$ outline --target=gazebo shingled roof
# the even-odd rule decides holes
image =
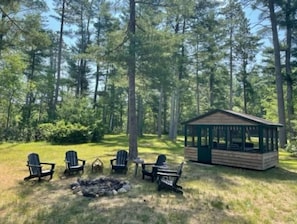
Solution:
[[[255,122],[255,123],[264,125],[269,126],[275,126],[282,127],[283,125],[279,123],[275,123],[255,116],[242,113],[229,110],[217,109],[216,109],[209,112],[186,121],[182,122],[182,124],[186,124],[191,122],[194,121],[198,120],[216,113],[220,112],[224,113],[228,115],[232,115],[240,119],[242,119],[251,122]],[[222,123],[218,123],[218,125],[223,124],[224,122]],[[207,122],[206,124],[208,124]]]

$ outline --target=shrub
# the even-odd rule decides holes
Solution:
[[[66,123],[63,119],[55,124],[49,123],[40,124],[38,128],[40,135],[40,140],[45,140],[54,144],[74,144],[85,143],[90,141],[93,142],[97,142],[101,141],[104,135],[103,127],[101,123],[97,122],[91,127],[87,127],[83,125],[76,123],[77,124]]]
[[[88,142],[88,128],[79,124],[67,124],[63,121],[59,121],[56,125],[51,136],[50,137],[50,142],[54,143],[65,144],[71,144],[69,143],[76,144]]]
[[[38,140],[44,140],[49,141],[51,134],[52,136],[53,131],[55,128],[55,124],[49,123],[42,123],[44,124],[40,124],[39,123],[37,132],[39,133]]]
[[[96,142],[100,142],[103,138],[104,134],[104,130],[103,126],[101,122],[96,122],[91,129],[91,134],[90,132],[91,138],[91,142],[95,143]]]
[[[290,153],[291,153],[292,156],[297,156],[297,143],[296,141],[292,141],[294,142],[290,142],[288,145],[287,143],[286,150],[287,151]]]

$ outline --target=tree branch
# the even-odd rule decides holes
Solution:
[[[1,6],[0,8],[1,13],[2,11],[3,16],[8,18],[11,23],[16,26],[19,30],[25,33],[28,33],[28,31],[26,31],[19,26],[15,21],[15,20],[10,17],[2,8]]]

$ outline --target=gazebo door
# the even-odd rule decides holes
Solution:
[[[205,163],[211,163],[211,151],[212,133],[211,135],[212,129],[209,127],[198,127],[198,162]]]

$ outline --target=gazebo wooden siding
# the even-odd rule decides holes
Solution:
[[[256,153],[235,152],[229,151],[224,151],[220,150],[212,149],[212,163],[215,164],[230,166],[245,168],[259,170],[265,170],[272,167],[276,166],[278,163],[278,153],[276,152],[271,152],[262,154]]]
[[[198,162],[222,165],[259,170],[265,170],[269,168],[274,167],[278,164],[278,149],[277,145],[278,139],[277,128],[283,126],[280,124],[274,123],[257,117],[228,110],[215,110],[190,120],[183,123],[185,126],[185,142],[184,155],[185,159]],[[258,130],[255,133],[258,143],[246,142],[248,132],[250,134],[249,130]],[[238,134],[242,142],[234,142],[238,144],[236,150],[233,145],[232,132],[234,136],[234,132]],[[226,133],[215,137],[217,129],[225,130]],[[203,138],[202,132],[208,133]],[[223,144],[215,141],[223,141]],[[191,133],[187,133],[189,129]]]

